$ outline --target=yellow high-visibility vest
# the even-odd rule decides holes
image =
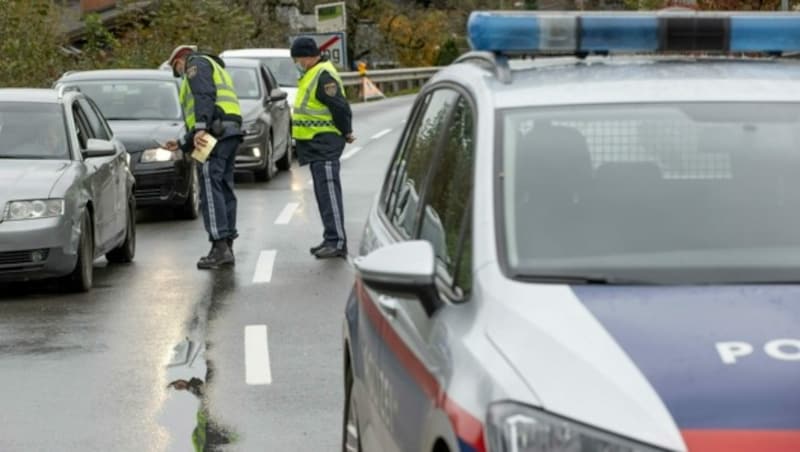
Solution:
[[[213,79],[216,89],[216,100],[215,105],[219,107],[227,115],[234,115],[241,116],[241,111],[238,98],[234,89],[232,79],[228,72],[217,63],[213,58],[204,55],[200,55],[212,64],[213,72]],[[181,84],[179,98],[184,114],[185,123],[188,130],[192,130],[196,124],[196,120],[194,108],[194,98],[191,92],[187,76],[184,75]]]
[[[317,64],[305,73],[300,79],[292,117],[292,137],[297,140],[310,140],[316,135],[322,133],[332,133],[341,135],[341,131],[337,129],[333,121],[333,117],[328,107],[318,100],[316,95],[319,79],[323,71],[328,72],[338,84],[344,96],[344,86],[336,69],[330,61],[325,61]]]

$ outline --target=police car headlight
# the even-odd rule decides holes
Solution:
[[[534,408],[511,402],[500,402],[490,406],[487,421],[489,448],[490,452],[569,452],[592,451],[617,452],[663,452],[663,450],[631,441],[566,419],[551,415]]]
[[[140,161],[143,163],[158,162],[176,161],[181,159],[180,151],[170,151],[163,148],[145,149]]]
[[[62,216],[64,212],[64,199],[43,199],[41,200],[10,201],[7,205],[3,216],[4,220],[17,220],[36,219]]]
[[[243,127],[245,132],[246,136],[254,136],[263,134],[265,127],[263,123],[255,121],[257,122],[245,123]]]

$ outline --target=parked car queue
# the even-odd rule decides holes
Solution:
[[[193,220],[199,216],[199,189],[195,162],[187,154],[165,150],[161,144],[186,132],[179,97],[180,80],[169,71],[154,69],[68,71],[54,83],[52,89],[0,89],[0,224],[0,282],[57,279],[70,291],[88,291],[92,288],[94,260],[104,255],[111,263],[126,263],[134,260],[136,245],[136,210],[141,207],[154,207],[183,219]],[[285,92],[267,65],[257,60],[226,58],[242,106],[245,137],[237,153],[236,169],[252,172],[258,181],[268,181],[279,170],[289,170],[292,161],[291,110]]]

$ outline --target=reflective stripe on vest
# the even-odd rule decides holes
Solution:
[[[341,131],[335,126],[331,112],[324,104],[317,99],[316,95],[319,79],[323,71],[328,72],[337,83],[343,95],[345,95],[344,86],[336,69],[330,61],[325,61],[317,64],[304,74],[300,79],[292,116],[292,135],[295,140],[310,140],[316,135],[322,133],[333,133],[341,135]]]
[[[219,107],[226,115],[232,115],[241,116],[241,111],[238,98],[236,94],[232,80],[228,72],[209,56],[201,55],[212,65],[213,71],[213,80],[216,90],[216,98],[215,105]],[[184,111],[185,123],[188,130],[192,130],[196,123],[196,119],[194,107],[194,98],[189,85],[186,75],[184,75],[182,81],[180,89],[180,102]]]

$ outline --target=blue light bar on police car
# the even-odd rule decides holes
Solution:
[[[719,12],[666,11],[662,12],[621,12],[617,13],[595,12],[472,12],[468,24],[469,39],[473,50],[510,54],[619,53],[646,52],[759,52],[778,53],[800,51],[800,15],[791,13],[733,13]]]

